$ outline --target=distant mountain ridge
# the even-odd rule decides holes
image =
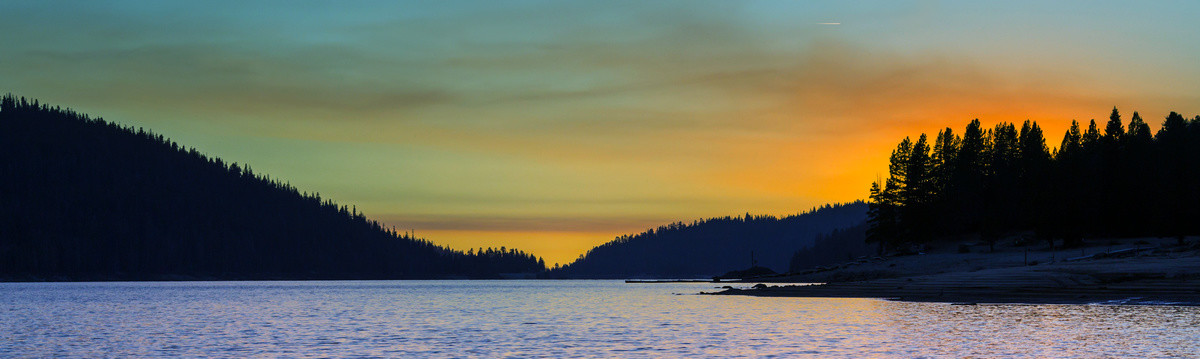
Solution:
[[[706,278],[731,271],[751,267],[751,252],[760,265],[779,272],[786,271],[793,256],[797,251],[813,244],[815,238],[837,229],[855,226],[865,222],[868,207],[865,202],[857,201],[852,203],[828,205],[800,214],[783,217],[746,215],[741,217],[728,217],[712,218],[687,224],[679,222],[648,230],[636,235],[625,235],[590,250],[574,262],[562,267],[552,269],[546,277],[557,278]]]
[[[351,207],[339,205],[314,193],[303,193],[285,182],[255,173],[248,167],[212,158],[147,131],[123,126],[9,95],[0,99],[0,280],[283,279],[495,278],[504,273],[544,271],[544,261],[520,251],[491,249],[469,254],[449,249],[390,230]]]

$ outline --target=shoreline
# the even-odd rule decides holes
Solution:
[[[1011,304],[1051,304],[1200,305],[1200,252],[1193,246],[1172,246],[1162,239],[1158,247],[1142,255],[1142,250],[1126,251],[1122,250],[1096,251],[1099,255],[1065,258],[1059,253],[1050,253],[1062,259],[1030,264],[1029,257],[1045,257],[1045,252],[1007,249],[994,253],[934,253],[852,262],[834,268],[781,276],[746,280],[742,283],[760,283],[751,288],[729,288],[716,292],[699,293],[709,295],[738,295],[772,297],[825,297],[870,298],[917,302],[940,302],[962,304],[996,303]],[[1104,255],[1116,252],[1120,257]],[[824,283],[801,285],[797,283]]]
[[[700,295],[737,295],[767,297],[868,298],[910,302],[933,302],[965,305],[988,304],[1077,304],[1100,305],[1161,305],[1200,306],[1200,291],[1192,289],[1163,291],[1150,287],[1127,286],[1123,288],[1095,287],[1056,288],[1052,287],[1010,287],[1006,288],[988,287],[901,287],[889,288],[863,283],[834,284],[795,286],[771,286],[747,289],[732,288],[717,292],[701,292]],[[1180,282],[1184,284],[1195,285],[1191,282]]]

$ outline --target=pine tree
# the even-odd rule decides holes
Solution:
[[[1182,143],[1186,140],[1188,129],[1188,121],[1181,115],[1172,111],[1165,119],[1159,131],[1154,137],[1160,144],[1175,146]]]
[[[933,185],[935,191],[935,195],[940,198],[946,195],[947,188],[950,186],[950,181],[953,174],[958,152],[961,145],[961,139],[955,136],[950,128],[946,128],[938,133],[932,153],[931,153]]]
[[[1081,241],[1084,228],[1084,217],[1077,205],[1083,200],[1087,199],[1085,187],[1080,183],[1083,176],[1083,167],[1084,151],[1083,138],[1078,121],[1073,120],[1071,126],[1066,132],[1056,155],[1054,164],[1057,168],[1053,170],[1049,185],[1050,191],[1046,197],[1049,202],[1047,208],[1050,212],[1044,215],[1049,219],[1048,231],[1050,236],[1059,236],[1069,243],[1077,243]]]
[[[1092,119],[1089,124],[1088,130],[1082,135],[1082,147],[1088,151],[1094,151],[1098,149],[1100,142],[1101,135],[1099,133],[1096,121]]]
[[[912,146],[905,164],[905,174],[902,195],[902,200],[905,205],[923,205],[929,203],[929,198],[932,193],[931,179],[930,172],[931,166],[930,149],[927,142],[927,135],[921,134],[917,142]]]
[[[1081,134],[1078,121],[1073,120],[1071,126],[1066,132],[1056,154],[1055,159],[1061,161],[1074,158],[1080,155],[1082,148],[1082,134]]]
[[[1018,134],[1014,126],[1009,123],[999,123],[992,131],[991,150],[989,154],[989,162],[991,167],[987,173],[993,176],[1007,176],[1020,158],[1020,150],[1018,146]]]
[[[1118,110],[1114,107],[1110,116],[1108,124],[1107,122],[1103,140],[1110,145],[1116,145],[1125,134]]]
[[[1022,127],[1021,135],[1019,139],[1019,146],[1020,158],[1023,164],[1027,169],[1031,166],[1040,167],[1045,165],[1049,160],[1049,151],[1046,145],[1042,131],[1036,122],[1026,121]],[[1077,126],[1074,130],[1078,131]]]
[[[867,243],[878,243],[878,252],[881,256],[888,245],[898,237],[895,229],[897,220],[895,212],[895,205],[892,190],[885,184],[881,184],[880,181],[874,181],[870,190],[868,205],[868,226],[866,237]]]
[[[1159,214],[1155,216],[1159,226],[1178,239],[1178,244],[1183,244],[1183,237],[1189,231],[1185,223],[1192,222],[1189,217],[1195,202],[1191,201],[1196,191],[1195,178],[1190,178],[1189,173],[1196,171],[1188,157],[1195,158],[1197,154],[1189,150],[1188,121],[1181,115],[1175,112],[1169,112],[1155,138],[1158,152],[1154,154],[1160,172],[1153,190],[1153,208],[1159,209]],[[1182,194],[1183,200],[1179,200]]]
[[[977,182],[980,176],[984,173],[986,165],[986,154],[988,150],[988,144],[979,119],[974,119],[967,126],[962,137],[960,149],[956,157],[957,161],[956,169],[960,174],[960,179],[971,182]]]
[[[909,158],[912,154],[913,146],[911,140],[907,137],[900,142],[892,153],[889,160],[889,170],[890,178],[901,184],[907,183]]]
[[[1141,145],[1148,146],[1153,140],[1150,128],[1146,122],[1141,118],[1139,114],[1135,111],[1132,116],[1128,129],[1124,137],[1128,143],[1135,145]]]

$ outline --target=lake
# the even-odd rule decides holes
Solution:
[[[617,281],[528,281],[391,281],[0,283],[0,356],[33,357],[525,357],[972,357],[1185,357],[1200,354],[1200,307],[1087,305],[954,305],[939,303],[909,303],[870,299],[808,298],[772,298],[689,295],[715,289],[711,283],[628,284]]]

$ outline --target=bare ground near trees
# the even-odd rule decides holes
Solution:
[[[944,242],[928,247],[924,254],[868,258],[833,266],[768,278],[757,278],[746,282],[779,283],[806,283],[797,285],[760,285],[747,289],[729,289],[715,294],[766,296],[887,298],[896,300],[965,303],[1067,303],[1200,305],[1200,240],[1192,236],[1181,246],[1175,238],[1090,239],[1082,246],[1051,249],[1047,243],[1019,245],[1019,236],[1004,241],[990,253],[986,244],[975,242]]]

